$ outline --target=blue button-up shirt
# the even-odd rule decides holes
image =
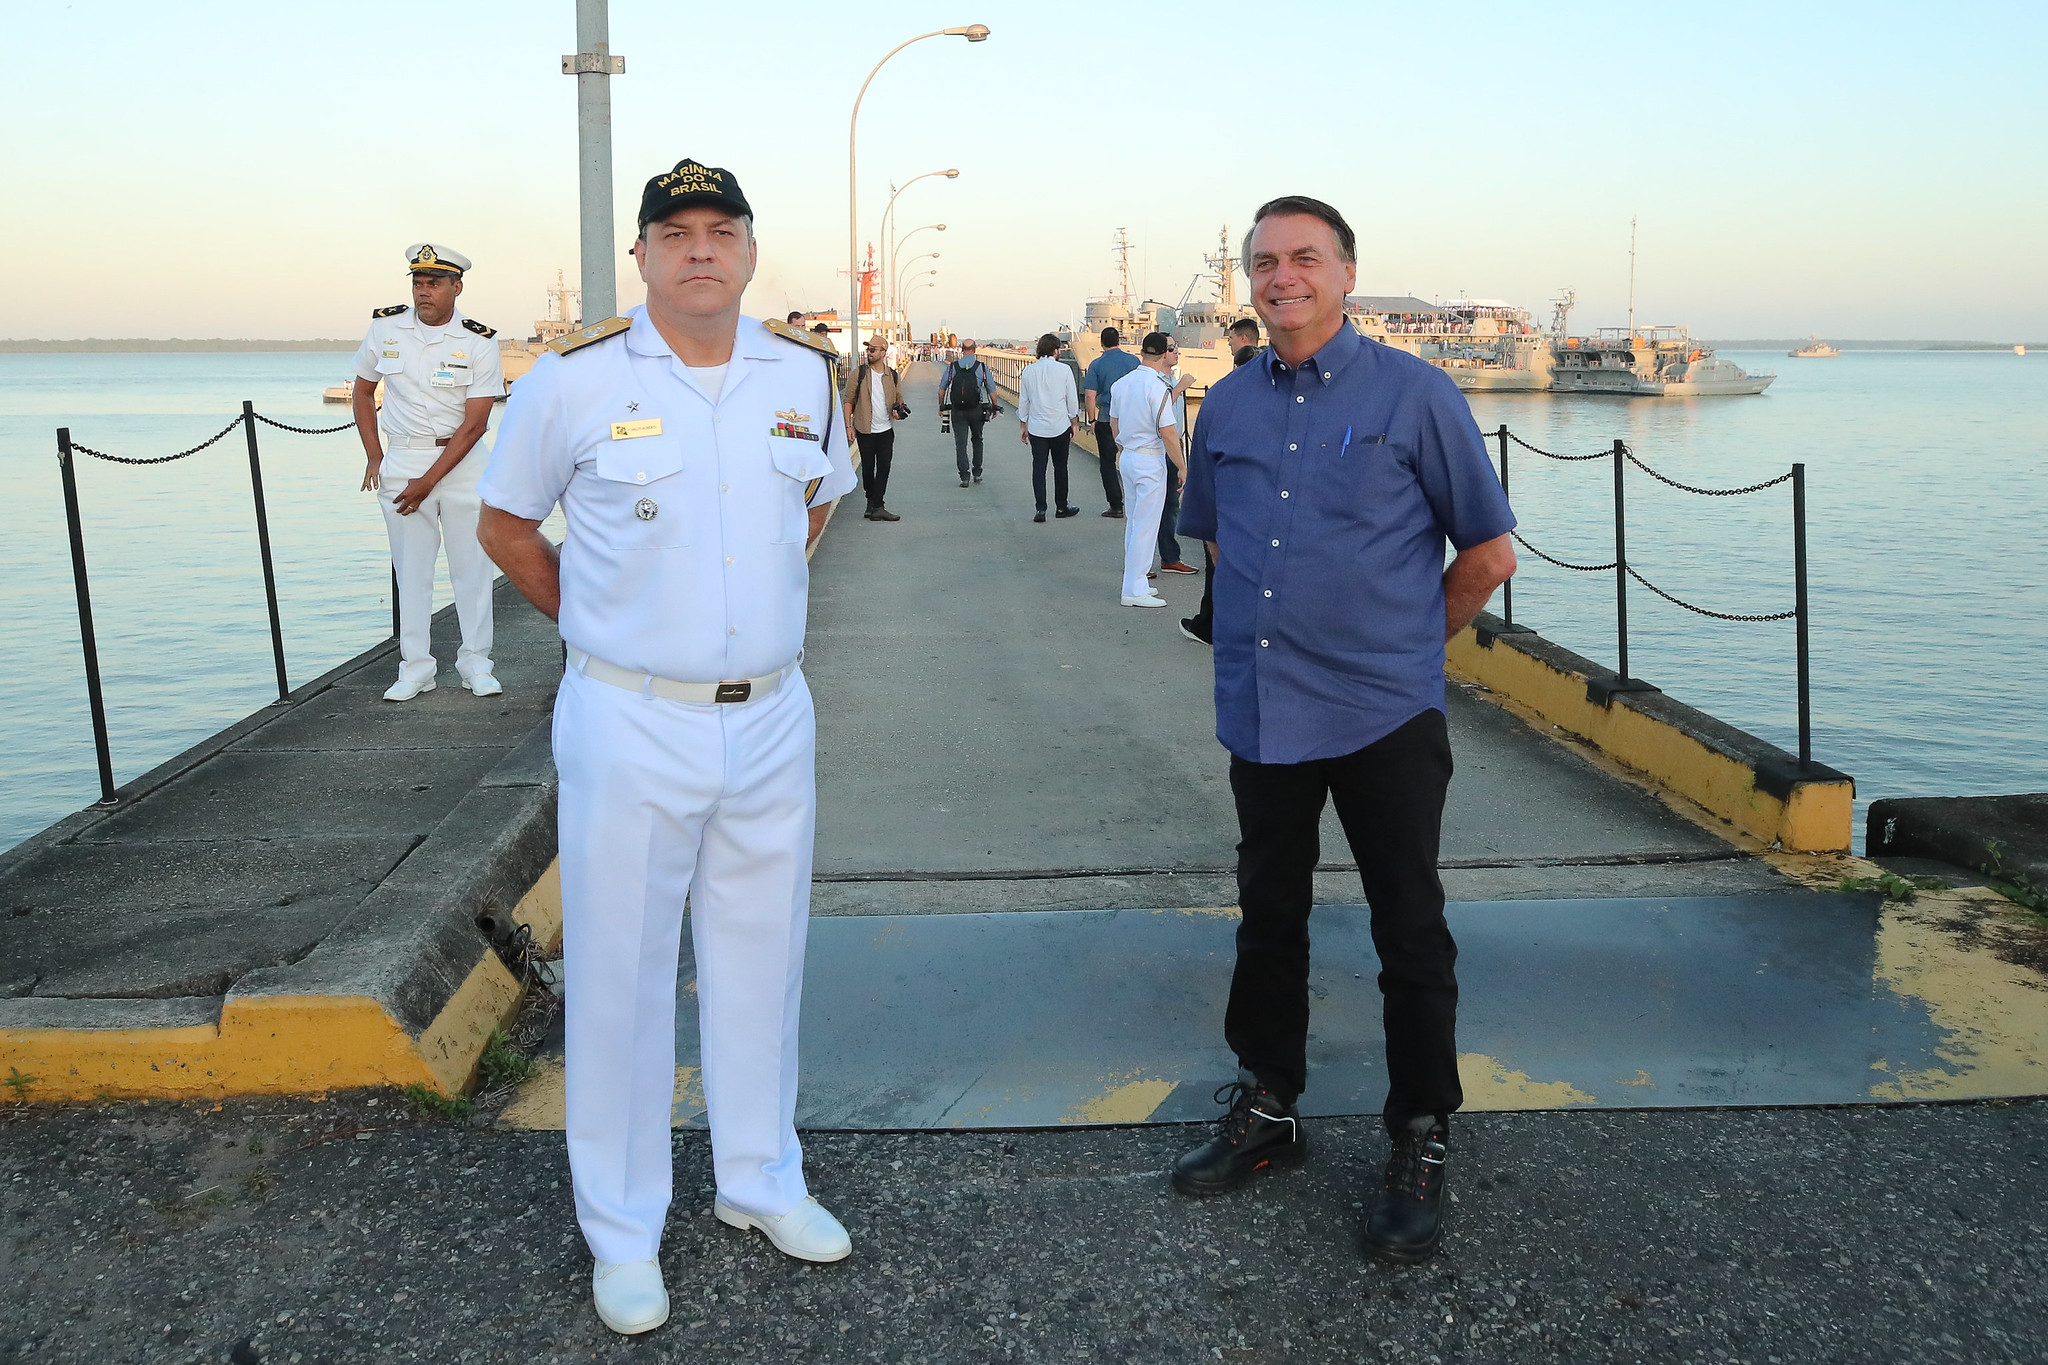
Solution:
[[[1235,755],[1256,763],[1294,763],[1355,753],[1428,709],[1444,708],[1445,543],[1462,550],[1506,534],[1516,523],[1466,401],[1447,375],[1414,356],[1363,338],[1347,323],[1317,355],[1290,369],[1270,349],[1214,384],[1198,415],[1178,526],[1181,534],[1218,543],[1213,622],[1217,738]]]
[[[1086,369],[1083,382],[1084,391],[1094,391],[1097,396],[1097,421],[1110,421],[1110,394],[1115,383],[1139,367],[1140,361],[1136,355],[1121,349],[1103,351]]]

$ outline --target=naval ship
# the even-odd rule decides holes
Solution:
[[[1714,354],[1712,348],[1691,338],[1684,326],[1602,327],[1592,336],[1554,337],[1551,391],[1644,396],[1724,396],[1761,394],[1776,380],[1774,371],[1753,375]]]
[[[1355,329],[1372,339],[1412,354],[1447,372],[1462,391],[1542,391],[1550,386],[1550,347],[1526,310],[1501,300],[1462,299],[1436,305],[1413,296],[1348,296],[1345,309]]]

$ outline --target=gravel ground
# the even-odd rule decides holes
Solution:
[[[329,1101],[13,1109],[0,1115],[5,1217],[0,1361],[202,1362],[689,1360],[694,1361],[1685,1361],[2040,1360],[2048,1337],[2048,1103],[2002,1103],[1937,1108],[1479,1115],[1461,1118],[1454,1137],[1451,1226],[1444,1254],[1420,1270],[1366,1265],[1353,1246],[1384,1143],[1371,1120],[1315,1122],[1311,1162],[1225,1199],[1191,1202],[1170,1192],[1162,1169],[1199,1130],[1167,1127],[967,1134],[817,1134],[807,1140],[814,1188],[852,1229],[856,1255],[836,1267],[803,1266],[712,1220],[708,1143],[700,1133],[676,1135],[677,1196],[662,1256],[673,1300],[669,1325],[633,1342],[611,1337],[588,1308],[588,1258],[575,1231],[560,1136],[423,1120],[360,1094]]]

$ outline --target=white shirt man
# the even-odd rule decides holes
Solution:
[[[1050,461],[1054,472],[1054,499],[1059,519],[1078,515],[1078,509],[1070,504],[1068,466],[1071,440],[1078,428],[1080,408],[1073,371],[1057,359],[1058,339],[1049,333],[1039,337],[1036,347],[1037,360],[1022,371],[1019,381],[1020,436],[1032,449],[1032,477],[1036,508],[1034,522],[1046,521],[1045,468]]]
[[[465,316],[453,305],[470,261],[443,245],[416,242],[406,254],[414,286],[414,304],[379,309],[355,357],[353,408],[368,461],[362,488],[375,491],[387,526],[398,593],[400,670],[384,699],[401,703],[433,689],[438,668],[429,643],[435,563],[444,543],[462,638],[455,664],[466,686],[479,697],[503,692],[493,673],[493,589],[496,572],[477,541],[477,484],[490,453],[482,441],[492,404],[506,393],[495,330]],[[381,413],[375,407],[374,390],[381,379],[385,391]]]
[[[1145,338],[1140,351],[1140,366],[1115,382],[1110,392],[1111,422],[1118,449],[1118,467],[1125,497],[1126,521],[1121,604],[1136,607],[1163,607],[1167,604],[1149,588],[1148,577],[1156,548],[1158,529],[1166,498],[1166,474],[1169,462],[1184,474],[1184,459],[1172,386],[1167,376],[1166,334],[1155,332]]]
[[[657,1254],[673,1186],[670,1129],[679,943],[687,895],[719,1220],[762,1231],[785,1253],[820,1262],[849,1254],[846,1230],[808,1195],[795,1128],[797,1038],[815,823],[815,718],[800,664],[807,603],[806,547],[830,503],[856,485],[831,364],[812,335],[739,316],[739,300],[757,265],[750,210],[729,173],[686,160],[644,187],[635,255],[648,286],[648,305],[565,337],[518,383],[483,487],[485,543],[522,592],[558,621],[569,659],[555,711],[565,962],[567,1140],[579,1221],[596,1262],[592,1289],[600,1318],[622,1334],[651,1330],[668,1314]],[[568,523],[558,558],[537,527],[558,502]]]

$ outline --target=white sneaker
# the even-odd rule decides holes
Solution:
[[[621,1334],[631,1335],[649,1331],[665,1322],[669,1311],[669,1303],[657,1261],[647,1260],[628,1263],[595,1262],[592,1280],[594,1305],[600,1318],[608,1328]]]
[[[847,1257],[851,1250],[850,1237],[843,1225],[813,1198],[808,1197],[788,1213],[778,1217],[755,1215],[734,1209],[720,1197],[714,1201],[714,1214],[722,1222],[739,1229],[757,1228],[763,1231],[776,1248],[793,1257],[812,1262],[835,1262]]]
[[[1121,604],[1128,607],[1156,608],[1168,606],[1165,600],[1154,594],[1146,594],[1137,596],[1125,595],[1121,597]]]
[[[490,697],[502,694],[503,687],[491,672],[482,672],[465,679],[465,685],[476,697]]]
[[[437,685],[434,677],[430,675],[422,679],[409,680],[402,677],[382,694],[384,700],[391,702],[403,702],[411,700],[424,693],[434,691]]]

